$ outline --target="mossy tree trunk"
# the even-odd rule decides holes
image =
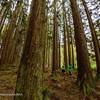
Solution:
[[[91,16],[90,16],[88,8],[86,4],[85,0],[82,0],[84,6],[87,16],[90,28],[93,42],[94,45],[94,49],[96,58],[97,72],[97,78],[100,78],[100,55],[99,46],[99,42],[97,38],[96,32],[93,24]]]
[[[52,64],[52,76],[55,77],[56,77],[57,70],[59,65],[58,60],[58,52],[59,54],[58,49],[58,25],[57,14],[57,10],[56,6],[57,4],[57,0],[54,0],[54,20],[53,33],[53,56],[52,54],[53,58],[52,61],[53,59]]]
[[[44,35],[45,19],[44,21],[45,13],[45,0],[32,0],[31,12],[30,15],[29,26],[28,28],[26,41],[21,61],[19,68],[17,79],[16,89],[16,93],[21,93],[24,95],[16,97],[15,96],[15,100],[42,100],[43,94],[42,96],[43,84],[43,54],[44,40],[43,35]]]
[[[0,63],[2,65],[9,64],[9,58],[12,52],[10,51],[14,51],[12,49],[14,46],[14,42],[13,44],[14,40],[13,37],[14,39],[14,37],[17,25],[17,22],[22,9],[22,1],[17,1],[17,2],[14,12],[13,10],[13,14],[8,28],[5,32],[5,36],[3,40],[2,47],[3,48],[1,52],[1,56]]]
[[[82,22],[77,6],[77,2],[76,1],[78,0],[70,0],[71,4],[72,13],[73,17],[74,26],[75,30],[75,35],[76,49],[77,55],[78,71],[78,81],[80,85],[80,88],[85,92],[83,93],[88,94],[90,91],[91,93],[91,88],[93,88],[94,84],[94,82],[92,74],[90,67],[89,58],[88,53],[87,46],[84,33]]]

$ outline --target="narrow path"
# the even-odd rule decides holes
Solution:
[[[83,94],[84,93],[80,92],[79,88],[76,83],[77,75],[75,72],[70,76],[69,74],[62,74],[62,73],[60,70],[57,75],[57,79],[56,80],[52,80],[52,78],[50,74],[50,70],[48,73],[48,71],[43,75],[46,76],[45,79],[45,85],[49,91],[47,92],[49,92],[48,95],[50,92],[50,95],[49,95],[51,99],[49,100],[100,100],[100,82],[97,82],[96,87],[96,88],[93,92],[93,94],[89,97],[92,99],[86,99]],[[17,72],[17,68],[15,67],[2,71],[0,71],[0,94],[14,94],[16,83]],[[0,96],[0,100],[13,100],[13,96]]]
[[[81,99],[83,95],[81,94],[83,93],[80,93],[79,89],[76,83],[76,79],[77,79],[75,75],[70,76],[69,74],[63,74],[60,72],[58,72],[57,79],[56,81],[52,80],[51,76],[48,76],[47,81],[46,79],[46,84],[48,84],[48,86],[51,90],[52,94],[51,98],[53,98],[50,100],[83,100]]]
[[[100,100],[99,94],[100,92],[100,86],[99,82],[96,86],[96,88],[93,93],[93,94],[90,95],[89,98],[85,97],[82,92],[80,92],[79,88],[76,83],[77,78],[77,74],[74,72],[71,76],[68,74],[63,75],[62,72],[59,71],[57,76],[57,80],[56,81],[52,80],[51,76],[49,75],[45,81],[51,91],[52,96],[51,97],[52,99],[50,100]]]

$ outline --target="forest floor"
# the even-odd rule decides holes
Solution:
[[[93,93],[94,94],[92,94],[88,97],[91,99],[89,99],[84,96],[82,92],[80,92],[78,85],[76,83],[77,77],[77,73],[75,72],[74,71],[72,75],[66,74],[68,73],[64,74],[60,71],[59,70],[57,76],[56,80],[53,80],[51,75],[50,71],[45,71],[47,72],[43,75],[46,76],[44,81],[45,83],[46,88],[47,86],[48,92],[49,97],[50,95],[50,100],[100,100],[100,82],[97,82],[97,86]],[[11,68],[8,68],[10,69],[0,71],[0,100],[13,100],[13,96],[15,90],[16,82],[17,72],[17,68],[15,67]],[[11,94],[13,95],[9,95],[10,94]]]
[[[49,85],[48,86],[52,93],[51,100],[100,100],[100,82],[97,82],[96,87],[93,92],[89,97],[85,96],[80,90],[78,86],[76,80],[77,82],[77,73],[76,71],[72,73],[74,74],[70,75],[67,73],[65,74],[60,71],[59,70],[57,76],[56,80],[53,80],[51,75],[48,76],[45,81],[47,82],[45,83]],[[48,72],[47,70],[47,76],[50,71]]]

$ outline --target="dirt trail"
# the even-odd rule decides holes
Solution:
[[[93,92],[87,99],[86,95],[85,97],[81,91],[80,93],[79,87],[78,87],[76,82],[77,78],[77,73],[75,72],[71,75],[67,74],[67,73],[64,75],[59,71],[57,75],[57,79],[56,81],[52,80],[51,76],[49,75],[45,81],[46,81],[46,85],[47,83],[50,90],[51,90],[52,94],[51,98],[53,98],[50,100],[100,100],[100,94],[99,96],[100,90],[100,83],[99,81],[97,85],[96,83],[96,89],[94,89],[95,93]]]
[[[50,97],[51,99],[49,100],[100,100],[100,82],[97,82],[96,87],[96,88],[93,93],[90,97],[92,99],[89,99],[85,98],[85,97],[82,92],[80,92],[79,88],[76,83],[77,76],[76,72],[71,75],[71,76],[68,74],[62,74],[60,70],[57,75],[57,79],[56,80],[52,80],[50,73],[50,72],[51,71],[47,72],[43,75],[47,76],[45,77],[45,81],[46,87],[48,87],[50,93]],[[17,71],[16,67],[12,67],[14,68],[10,68],[4,71],[0,71],[0,95],[3,94],[14,94],[16,83]],[[13,96],[0,96],[0,100],[13,100]]]
[[[52,80],[51,76],[48,76],[47,81],[46,79],[46,84],[48,84],[48,87],[51,89],[52,93],[52,100],[82,100],[83,96],[81,92],[80,92],[78,87],[76,83],[76,79],[77,79],[75,75],[71,75],[71,76],[68,74],[64,74],[63,76],[63,74],[59,72],[57,76],[57,80],[56,81]]]

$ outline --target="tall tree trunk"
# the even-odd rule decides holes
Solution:
[[[72,13],[73,17],[75,31],[75,35],[76,49],[77,55],[78,71],[78,81],[80,85],[80,87],[84,92],[84,93],[88,94],[91,90],[91,87],[92,89],[94,85],[92,73],[90,67],[89,58],[88,53],[87,46],[84,33],[82,22],[77,6],[77,4],[76,0],[70,0],[71,4]]]
[[[42,90],[43,86],[43,51],[44,41],[43,35],[45,35],[44,32],[45,23],[44,19],[45,15],[45,0],[32,0],[31,12],[30,15],[29,26],[28,28],[26,41],[24,51],[23,49],[23,53],[21,61],[19,68],[17,79],[16,92],[17,93],[21,93],[24,95],[22,96],[15,97],[15,100],[43,100]]]
[[[59,67],[61,67],[61,52],[60,41],[60,32],[59,34]]]
[[[71,54],[71,62],[73,69],[74,67],[74,41],[73,34],[73,32],[74,34],[73,29],[70,24],[71,24],[71,17],[69,13],[68,15],[69,27],[70,39],[71,51],[70,50]]]
[[[96,58],[97,72],[97,78],[100,78],[100,57],[99,44],[96,33],[92,20],[90,15],[89,12],[88,8],[86,4],[85,0],[82,0],[83,4],[84,5],[87,16],[88,19],[91,32],[93,42],[94,46],[94,49]]]
[[[48,22],[47,24],[48,20],[47,21],[48,17],[48,8],[46,8],[45,19],[45,31],[44,40],[45,38],[44,42],[44,46],[43,57],[44,55],[43,59],[44,57],[43,62],[43,69],[45,73],[45,69],[47,65],[47,51],[48,51],[47,47],[48,35],[48,24],[47,26]]]
[[[0,14],[0,37],[4,26],[4,24],[6,19],[11,7],[11,1],[9,1],[5,6],[1,13]]]
[[[73,38],[73,34],[71,26],[70,25],[70,30],[71,40],[70,44],[71,42],[71,56],[72,66],[74,69],[74,45]]]
[[[68,48],[68,64],[71,65],[71,54],[70,41],[70,33],[68,24],[67,17],[66,20],[66,26],[67,36]]]
[[[57,0],[54,0],[54,23],[53,36],[53,56],[52,54],[53,58],[53,60],[52,64],[53,62],[52,67],[52,76],[55,77],[56,75],[56,74],[58,67],[58,28],[57,15],[56,7],[57,3]]]
[[[8,61],[9,57],[13,44],[13,40],[14,32],[16,28],[17,23],[19,15],[21,11],[21,9],[22,1],[17,1],[16,7],[13,13],[11,21],[9,26],[5,33],[5,39],[3,41],[4,43],[2,44],[4,44],[2,53],[1,54],[1,58],[3,59],[0,59],[0,63],[1,65],[8,64]]]
[[[63,1],[63,24],[64,36],[64,64],[66,68],[68,64],[67,49],[67,42],[66,29],[66,20],[65,15],[66,17],[65,13],[66,15],[65,10],[64,4],[65,6],[64,2],[65,4],[64,0]]]

